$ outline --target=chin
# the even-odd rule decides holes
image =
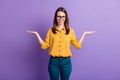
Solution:
[[[63,22],[59,22],[61,23],[57,23],[60,25],[65,24]]]

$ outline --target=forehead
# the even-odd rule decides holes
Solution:
[[[59,11],[58,10],[57,15],[64,16],[65,16],[65,13],[61,11]]]

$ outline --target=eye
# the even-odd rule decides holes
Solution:
[[[63,19],[66,17],[64,16],[57,16],[58,19],[62,18]]]

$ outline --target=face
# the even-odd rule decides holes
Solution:
[[[64,12],[60,11],[58,11],[57,14],[57,19],[58,25],[64,25],[65,20],[66,16]]]

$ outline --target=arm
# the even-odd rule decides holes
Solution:
[[[96,31],[85,31],[82,35],[79,41],[79,42],[81,45],[83,41],[85,36],[88,35],[92,34]]]
[[[27,30],[27,32],[32,34],[36,35],[37,38],[40,44],[42,44],[43,40],[39,34],[38,32],[34,31]]]

